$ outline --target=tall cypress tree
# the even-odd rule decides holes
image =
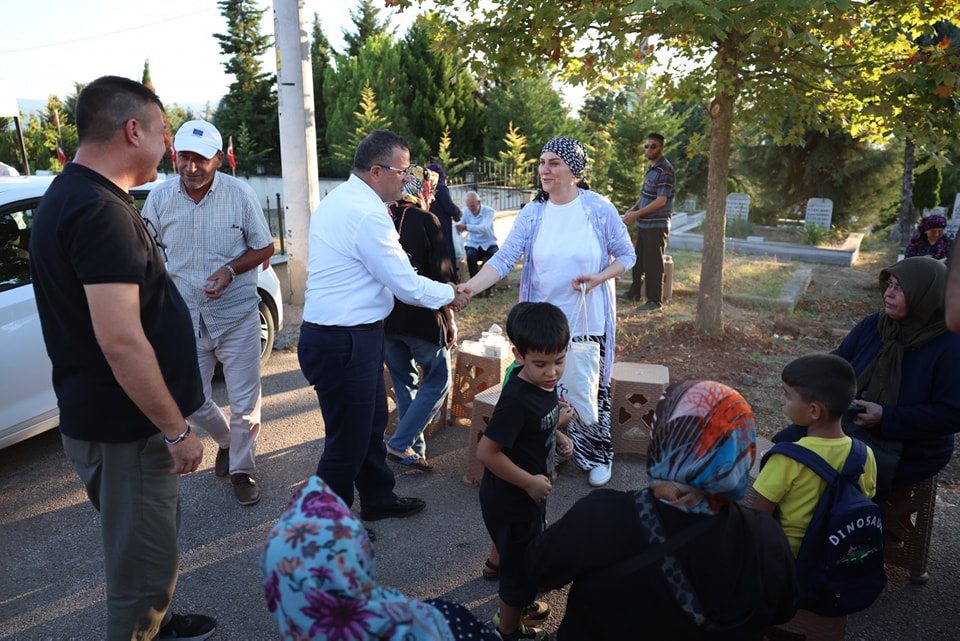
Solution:
[[[332,166],[330,160],[330,153],[326,138],[327,121],[326,110],[327,102],[324,83],[326,70],[331,66],[332,49],[328,40],[322,30],[319,16],[315,12],[312,28],[311,47],[311,63],[313,80],[314,112],[317,146],[318,170],[321,175],[332,175]]]
[[[271,37],[260,33],[260,23],[265,9],[258,9],[256,0],[219,0],[218,5],[227,21],[227,34],[213,34],[219,42],[222,53],[230,57],[224,64],[225,71],[235,78],[213,115],[213,120],[226,141],[229,136],[235,136],[235,152],[239,172],[252,173],[262,167],[266,171],[278,174],[280,170],[278,105],[273,74],[264,73],[259,58],[272,47]],[[236,141],[242,130],[250,148],[241,148]]]

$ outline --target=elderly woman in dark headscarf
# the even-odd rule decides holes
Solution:
[[[312,476],[293,496],[288,507],[270,533],[261,555],[260,566],[268,610],[278,623],[281,639],[320,640],[374,639],[389,641],[494,641],[500,638],[459,604],[438,600],[422,601],[405,596],[396,589],[380,585],[376,580],[374,549],[365,529],[346,505],[319,476]]]
[[[616,320],[614,278],[633,266],[637,257],[627,229],[620,219],[618,211],[610,201],[590,189],[583,177],[589,161],[586,146],[574,139],[561,136],[546,142],[540,155],[539,174],[542,188],[533,202],[521,209],[503,246],[463,288],[475,294],[487,289],[512,271],[519,260],[523,257],[519,301],[550,302],[563,310],[568,319],[573,341],[593,341],[600,345],[600,389],[598,395],[598,421],[587,426],[576,419],[569,424],[569,434],[574,443],[577,465],[590,472],[590,485],[605,485],[611,479],[613,454],[610,426],[610,381],[615,348]],[[586,290],[586,321],[580,301],[581,286]]]
[[[714,381],[685,381],[672,385],[658,403],[651,431],[647,473],[649,488],[630,492],[607,490],[594,492],[577,502],[560,520],[548,528],[528,549],[528,567],[540,589],[555,589],[573,581],[557,639],[638,638],[700,640],[760,640],[766,627],[791,619],[796,607],[795,561],[781,528],[771,517],[734,504],[745,495],[749,472],[756,455],[755,427],[750,407],[737,391]],[[665,541],[677,547],[646,554]]]
[[[878,473],[876,498],[885,498],[891,490],[934,476],[952,457],[955,433],[960,429],[960,338],[946,331],[944,305],[947,267],[931,257],[911,257],[880,271],[879,288],[883,296],[884,310],[869,315],[857,324],[834,352],[851,363],[857,375],[858,391],[856,403],[866,409],[860,413],[845,415],[843,425],[849,435],[863,440],[874,450]],[[775,437],[773,441],[796,440],[803,434],[803,428],[790,426]]]
[[[918,234],[912,237],[905,250],[905,257],[928,256],[941,261],[949,257],[952,239],[944,235],[947,222],[943,216],[937,215],[931,215],[921,219],[918,225]]]

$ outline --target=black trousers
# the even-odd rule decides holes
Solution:
[[[640,291],[642,286],[646,283],[645,291],[647,300],[662,305],[663,281],[663,258],[669,232],[667,227],[649,229],[638,228],[636,239],[636,250],[637,260],[632,270],[633,281],[627,296],[639,301],[641,297]]]

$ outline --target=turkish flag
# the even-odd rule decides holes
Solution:
[[[56,151],[57,158],[61,165],[66,165],[67,161],[65,154],[58,143]]]
[[[232,139],[232,136],[230,136],[229,141],[227,152],[227,158],[231,168],[235,170],[236,164]]]

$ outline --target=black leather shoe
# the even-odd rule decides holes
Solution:
[[[406,497],[400,497],[396,503],[382,507],[361,511],[361,519],[368,521],[372,521],[387,518],[399,518],[411,516],[419,512],[424,509],[426,505],[425,501],[418,498]]]

